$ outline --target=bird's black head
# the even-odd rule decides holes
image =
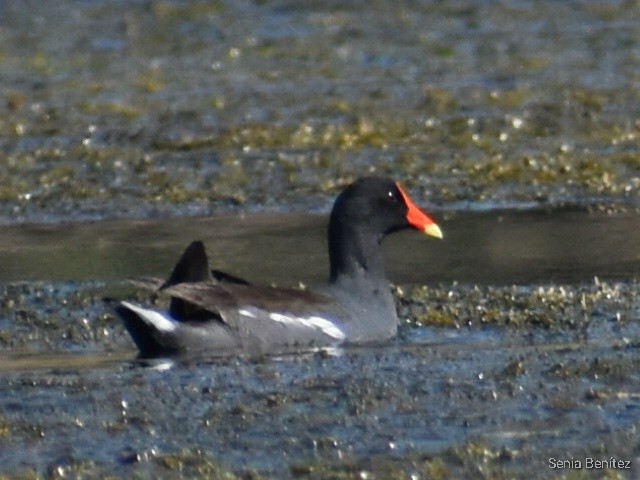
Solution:
[[[391,179],[382,177],[364,177],[355,181],[344,190],[335,201],[331,215],[330,224],[346,226],[368,232],[381,238],[385,235],[404,228],[415,228],[427,234],[441,238],[443,234],[432,219],[418,208],[399,184]]]
[[[442,233],[434,221],[416,206],[399,184],[388,178],[376,177],[365,177],[357,180],[346,188],[335,201],[331,215],[328,232],[329,251],[331,267],[331,279],[335,280],[341,274],[348,274],[357,270],[371,272],[376,270],[381,277],[383,270],[383,264],[379,248],[379,244],[385,235],[406,228],[414,228],[442,239]]]

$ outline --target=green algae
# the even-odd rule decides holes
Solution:
[[[171,23],[187,22],[201,19],[201,18],[222,13],[224,10],[224,4],[220,1],[194,2],[190,4],[176,4],[166,1],[153,3],[153,11],[162,22]]]
[[[201,451],[186,449],[182,451],[174,454],[159,455],[154,458],[154,462],[169,473],[176,474],[183,478],[222,480],[237,480],[239,477],[220,466],[220,464],[209,457]],[[256,480],[260,477],[251,477]]]
[[[325,463],[300,464],[292,467],[292,474],[294,478],[311,480],[315,479],[360,480],[364,479],[379,480],[385,479],[404,480],[426,479],[431,480],[444,480],[462,478],[501,480],[517,478],[525,478],[515,467],[527,454],[526,449],[495,448],[481,438],[466,442],[459,446],[448,449],[441,454],[429,458],[413,457],[401,461],[391,458],[376,457],[358,462],[344,462],[340,465]],[[577,469],[567,474],[553,475],[545,475],[544,478],[572,479],[593,479],[610,480],[626,478],[623,473],[610,469],[593,472]]]
[[[616,311],[616,319],[630,316],[635,296],[634,288],[624,284],[611,284],[597,280],[592,285],[584,286],[565,285],[539,286],[532,285],[522,286],[468,286],[455,284],[441,287],[422,286],[397,290],[401,311],[413,322],[423,325],[450,327],[479,324],[508,325],[520,328],[535,326],[551,329],[566,329],[579,331],[587,327],[593,316],[602,311]]]
[[[413,188],[426,189],[436,201],[484,201],[551,202],[559,197],[565,204],[585,201],[626,203],[638,190],[637,122],[608,114],[626,101],[614,93],[577,87],[560,92],[565,103],[553,103],[529,86],[504,90],[474,91],[463,101],[454,88],[425,85],[412,107],[377,108],[376,100],[330,98],[312,107],[309,114],[288,117],[274,112],[275,121],[240,121],[230,117],[228,105],[236,100],[226,93],[208,94],[199,106],[164,116],[162,103],[150,98],[127,102],[124,98],[106,101],[94,97],[108,93],[108,85],[94,82],[85,86],[88,95],[79,97],[80,107],[70,118],[58,107],[41,105],[35,92],[13,89],[4,95],[8,115],[0,124],[7,143],[0,172],[0,195],[7,208],[29,211],[52,209],[41,198],[40,188],[54,192],[57,199],[77,200],[80,210],[95,210],[105,196],[121,211],[134,200],[156,204],[185,205],[203,201],[225,210],[228,197],[250,204],[279,203],[288,198],[336,191],[326,185],[338,185],[365,173],[392,174]],[[131,88],[147,97],[172,89],[172,77],[158,67],[139,72],[130,80]],[[226,157],[228,167],[204,174],[204,180],[195,184],[180,171],[201,158]],[[279,188],[264,189],[255,173],[266,163],[276,176],[283,174]],[[226,121],[211,120],[213,128],[202,123],[214,111]],[[184,162],[168,162],[163,160],[178,153],[184,156]],[[117,177],[122,188],[113,190],[112,178]],[[191,118],[186,126],[180,126],[181,115]],[[84,167],[89,162],[102,164],[100,169]],[[214,185],[226,192],[209,192]],[[300,159],[294,163],[287,162],[294,154]]]
[[[400,178],[413,188],[423,186],[426,179],[432,196],[442,201],[541,200],[567,195],[626,199],[640,188],[640,183],[635,181],[638,169],[638,155],[630,151],[599,147],[597,154],[590,152],[594,147],[575,147],[561,142],[538,152],[518,153],[530,132],[537,136],[537,128],[526,115],[478,121],[471,117],[460,116],[430,124],[426,130],[417,120],[394,116],[359,114],[355,108],[349,107],[348,119],[298,123],[258,123],[229,126],[213,131],[151,138],[149,143],[156,151],[154,158],[182,152],[195,158],[213,154],[228,158],[228,168],[218,170],[198,185],[189,184],[186,177],[177,173],[181,164],[164,162],[160,170],[151,162],[139,163],[145,146],[89,142],[83,150],[71,145],[37,149],[8,155],[5,167],[0,168],[1,197],[6,203],[22,204],[25,198],[35,199],[38,188],[53,189],[61,199],[67,197],[88,204],[110,190],[109,181],[115,174],[132,187],[112,193],[117,204],[130,197],[178,205],[201,201],[218,202],[219,193],[208,192],[212,185],[234,185],[232,196],[253,203],[263,202],[264,194],[277,201],[280,191],[307,193],[327,191],[328,181],[341,184],[361,171],[356,158],[365,154],[369,162],[369,171],[384,173],[396,171],[391,162],[402,168]],[[272,169],[287,172],[281,189],[262,190],[253,172],[258,162],[273,163]],[[590,136],[602,144],[626,145],[637,134],[620,125],[614,125],[608,130],[590,128]],[[139,118],[139,109],[120,104],[94,105],[86,111],[92,115],[123,116],[128,122]],[[100,170],[79,168],[88,159],[103,163]],[[26,131],[32,132],[40,128],[25,120],[13,121]],[[301,162],[287,163],[293,152],[301,152]],[[148,171],[145,182],[140,179],[141,168]],[[315,185],[300,179],[316,177]],[[457,107],[441,106],[436,109]]]
[[[157,465],[155,475],[161,477],[218,480],[237,480],[241,478],[256,480],[264,478],[257,474],[247,472],[241,477],[222,467],[219,463],[200,451],[185,449],[176,453],[156,454],[144,459],[140,458],[125,474],[121,474],[105,471],[104,467],[90,461],[77,461],[63,462],[51,465],[44,476],[32,470],[26,470],[9,475],[0,474],[0,480],[28,480],[78,478],[102,478],[111,480],[128,479],[143,479],[149,476],[150,463]]]
[[[38,475],[35,471],[31,470],[26,470],[9,475],[0,474],[0,480],[38,480],[43,477]]]
[[[129,121],[134,120],[139,117],[142,113],[139,108],[132,105],[119,102],[112,102],[108,103],[87,103],[82,106],[85,113],[89,115],[112,116],[121,117]]]
[[[9,423],[5,417],[1,416],[0,417],[0,438],[9,436],[11,433],[11,428]]]

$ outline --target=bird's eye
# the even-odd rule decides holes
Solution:
[[[399,201],[398,200],[398,198],[396,194],[397,193],[392,190],[389,190],[387,193],[388,198],[389,198],[395,202]]]

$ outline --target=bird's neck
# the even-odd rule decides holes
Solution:
[[[382,237],[360,229],[356,229],[347,224],[333,222],[329,228],[330,282],[353,281],[375,284],[382,282],[387,283],[380,244]]]

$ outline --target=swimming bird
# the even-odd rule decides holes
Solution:
[[[444,237],[437,224],[413,202],[400,184],[388,178],[376,177],[362,177],[346,187],[335,200],[330,216],[327,236],[330,265],[329,281],[324,287],[313,290],[254,285],[234,275],[211,269],[203,242],[195,241],[188,246],[166,281],[145,277],[134,281],[136,285],[168,295],[171,299],[168,311],[145,307],[129,301],[122,301],[114,307],[139,350],[141,357],[149,358],[184,353],[220,355],[243,352],[251,354],[271,353],[292,349],[303,349],[386,340],[396,335],[398,322],[394,299],[385,272],[380,244],[385,236],[399,230],[411,228],[438,238]]]

